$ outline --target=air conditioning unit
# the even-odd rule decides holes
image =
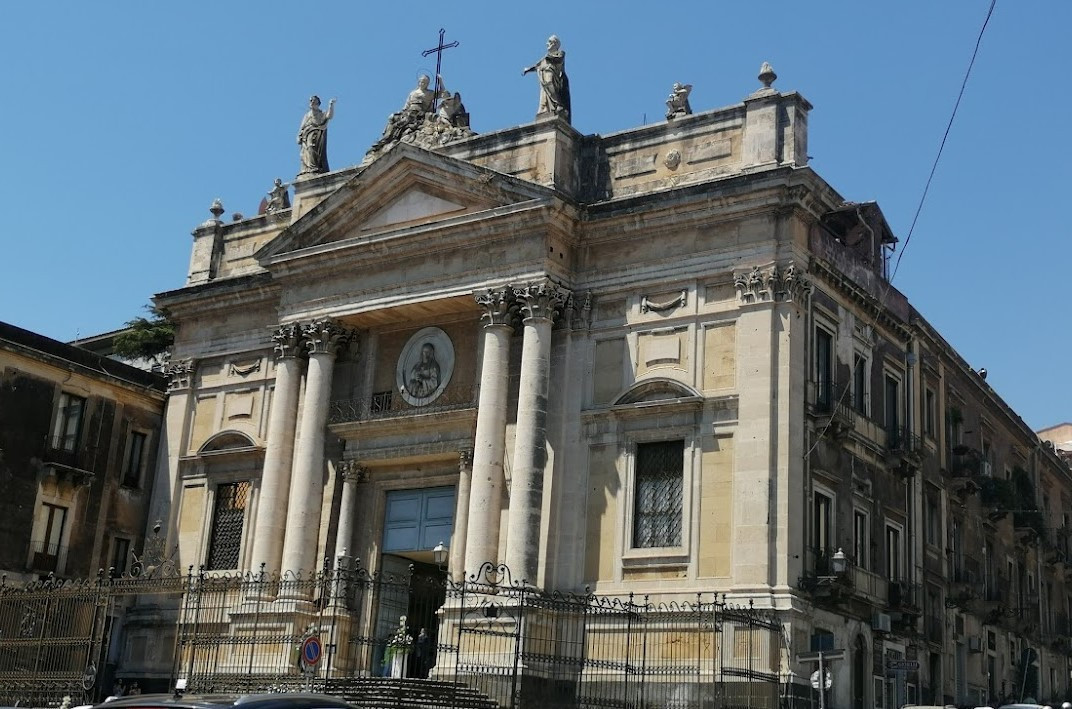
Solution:
[[[979,653],[983,652],[983,638],[980,636],[970,636],[968,639],[968,650],[972,653]]]
[[[891,632],[891,616],[885,613],[874,613],[872,620],[872,627],[875,631],[887,633]]]

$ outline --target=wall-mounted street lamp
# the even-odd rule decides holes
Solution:
[[[440,567],[443,567],[447,562],[449,554],[449,548],[441,541],[432,549],[433,559],[435,564]]]
[[[846,556],[841,548],[840,548],[832,555],[832,570],[834,574],[839,576],[847,571],[847,560]]]

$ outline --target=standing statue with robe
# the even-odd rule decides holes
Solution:
[[[536,71],[539,81],[541,91],[537,118],[547,115],[557,116],[569,122],[571,117],[569,81],[565,69],[565,53],[557,36],[553,35],[548,39],[546,55],[534,65],[523,69],[523,75]]]
[[[321,102],[319,97],[314,95],[310,99],[310,108],[303,118],[297,137],[297,142],[300,147],[300,154],[301,166],[300,175],[324,173],[329,171],[327,155],[327,124],[333,116],[334,98],[330,100],[327,111],[320,111]]]

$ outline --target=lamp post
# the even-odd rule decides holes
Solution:
[[[442,570],[447,562],[449,554],[449,549],[441,540],[432,550],[434,563]]]
[[[841,548],[839,548],[832,556],[832,570],[835,575],[840,576],[847,570],[847,557]]]

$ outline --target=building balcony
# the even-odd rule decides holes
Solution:
[[[912,477],[921,467],[925,451],[920,437],[905,427],[886,428],[886,460],[892,470],[904,477]]]
[[[816,420],[816,425],[819,430],[824,430],[834,437],[842,437],[855,429],[856,414],[847,395],[841,396],[837,395],[838,387],[834,381],[820,385],[816,385],[816,395],[811,407],[811,412]]]
[[[888,582],[886,578],[856,564],[854,559],[839,549],[808,548],[806,570],[799,583],[801,589],[810,593],[817,598],[824,598],[834,601],[861,601],[877,607],[885,607],[888,596]]]
[[[892,580],[888,581],[888,608],[895,613],[901,613],[903,618],[913,620],[921,614],[920,593],[920,588],[918,584],[902,580]]]

